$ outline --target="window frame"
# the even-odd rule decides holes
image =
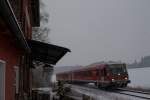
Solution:
[[[0,59],[0,63],[1,63],[3,68],[2,68],[4,72],[3,75],[4,75],[3,79],[4,83],[3,81],[3,87],[4,87],[2,91],[3,91],[3,97],[4,95],[3,100],[5,100],[6,93],[5,95],[5,93],[6,89],[5,91],[6,85],[5,86],[6,81],[5,83],[6,79],[6,62],[5,61]]]

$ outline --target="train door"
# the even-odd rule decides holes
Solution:
[[[103,72],[101,72],[102,74],[103,80],[104,80],[107,74],[106,69],[107,68],[103,68],[101,71]]]
[[[104,81],[104,69],[102,69],[101,72],[101,80],[103,84]]]
[[[4,62],[0,60],[0,100],[5,100],[5,63]]]
[[[105,79],[107,73],[106,72],[106,68],[104,68],[100,70],[101,72],[100,71],[101,75],[100,79],[101,81],[101,87],[105,87],[106,84],[105,83],[106,80]]]
[[[96,81],[95,85],[98,86],[99,86],[100,80],[100,74],[99,69],[96,69]]]

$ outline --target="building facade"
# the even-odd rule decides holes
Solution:
[[[43,43],[38,41],[32,40],[32,27],[39,27],[40,25],[39,3],[39,0],[0,0],[0,100],[32,100],[32,68],[34,68],[34,66],[33,62],[36,61],[41,62],[45,65],[51,66],[56,64],[66,53],[70,51],[69,49],[62,47],[45,43]]]
[[[30,40],[32,35],[32,27],[35,26],[39,26],[38,12],[39,10],[39,1],[37,0],[1,0],[0,3],[0,75],[0,100],[26,100],[30,98],[31,98],[31,70],[30,65],[31,67],[30,54],[31,51],[27,43],[27,40]],[[35,19],[34,15],[38,17]]]

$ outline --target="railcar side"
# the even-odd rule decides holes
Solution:
[[[72,82],[77,83],[87,83],[94,82],[97,80],[95,78],[96,74],[96,70],[95,69],[87,68],[88,69],[80,70],[72,72]]]
[[[60,73],[56,74],[56,77],[57,81],[70,82],[71,80],[71,76],[72,72],[62,72],[64,73]]]
[[[126,68],[126,64],[96,64],[98,65],[91,66],[86,68],[86,67],[81,69],[68,72],[64,72],[64,73],[57,74],[57,80],[65,82],[74,83],[96,83],[94,84],[98,87],[126,87],[129,82],[130,84],[130,81],[128,77],[128,74]]]

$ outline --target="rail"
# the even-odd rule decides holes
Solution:
[[[74,85],[71,87],[78,88],[79,88],[85,91],[89,91],[88,87],[89,88],[92,88],[89,90],[94,92],[93,93],[97,91],[101,91],[99,90],[104,91],[108,93],[110,92],[111,93],[115,93],[119,94],[126,95],[139,98],[142,99],[144,99],[148,100],[146,99],[150,100],[150,93],[148,92],[139,91],[122,88],[120,88],[113,90],[106,90],[97,88],[93,86],[84,85],[80,86],[82,85],[78,86],[80,85]]]
[[[149,100],[150,98],[150,93],[149,92],[145,92],[141,91],[133,90],[128,89],[118,88],[116,92],[115,90],[116,93],[127,95],[136,97],[140,98],[147,99]]]

